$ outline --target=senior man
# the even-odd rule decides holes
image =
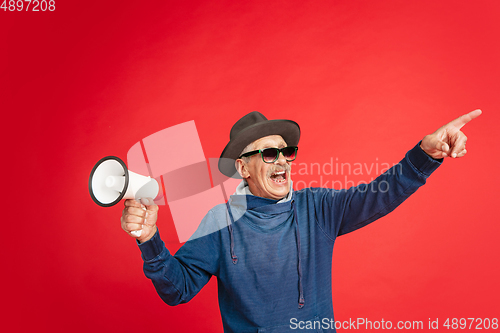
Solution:
[[[269,120],[259,112],[251,112],[236,122],[230,133],[230,140],[221,155],[218,168],[225,175],[244,179],[226,204],[217,205],[207,213],[194,235],[172,257],[162,241],[156,225],[158,208],[151,199],[143,199],[141,204],[134,200],[126,200],[121,220],[122,228],[138,241],[144,263],[144,274],[151,279],[160,297],[170,306],[187,302],[195,296],[213,275],[217,277],[219,305],[225,332],[282,332],[297,331],[295,323],[322,323],[321,327],[301,331],[322,332],[335,332],[333,325],[324,325],[333,322],[331,279],[332,252],[336,237],[358,229],[389,213],[425,183],[427,178],[442,162],[445,157],[459,158],[466,154],[465,145],[467,138],[460,130],[466,123],[480,115],[481,110],[475,110],[456,119],[426,137],[406,154],[397,167],[393,167],[370,183],[340,190],[320,188],[307,188],[293,192],[290,176],[290,163],[296,158],[300,133],[299,125],[291,120]],[[386,190],[377,192],[379,182],[387,182]],[[133,236],[131,231],[142,229],[140,237]]]

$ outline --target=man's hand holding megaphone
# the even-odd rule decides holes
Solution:
[[[156,225],[159,207],[158,207],[151,198],[143,198],[139,201],[134,199],[129,199],[124,201],[125,208],[123,210],[121,220],[121,228],[131,236],[137,239],[141,243],[147,241],[153,237],[157,230]]]

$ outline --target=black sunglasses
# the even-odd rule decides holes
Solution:
[[[260,150],[256,150],[242,154],[237,158],[248,157],[260,153],[262,158],[263,162],[268,163],[273,163],[278,160],[280,152],[282,153],[288,163],[289,162],[296,160],[298,147],[296,146],[289,146],[282,148],[268,148]]]

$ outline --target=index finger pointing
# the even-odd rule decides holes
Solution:
[[[458,130],[462,128],[462,127],[473,119],[477,118],[482,112],[479,108],[475,110],[470,112],[457,118],[449,123],[449,125],[455,126]]]

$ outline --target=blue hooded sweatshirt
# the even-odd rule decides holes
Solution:
[[[139,245],[144,262],[144,274],[151,279],[160,297],[170,306],[187,302],[193,298],[210,279],[212,275],[218,278],[218,297],[224,332],[335,332],[332,300],[331,275],[332,253],[336,237],[358,229],[389,213],[425,183],[427,177],[443,162],[429,157],[417,145],[407,153],[404,159],[370,183],[340,190],[320,188],[306,188],[292,193],[291,200],[282,202],[250,195],[232,195],[228,203],[216,206],[207,213],[194,235],[172,257],[157,232],[152,239]]]

